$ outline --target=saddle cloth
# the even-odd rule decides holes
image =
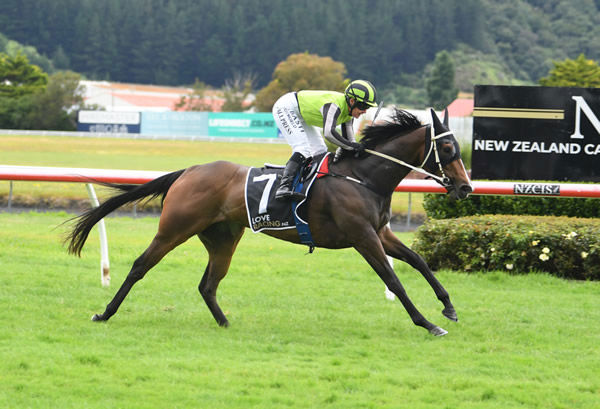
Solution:
[[[294,191],[302,192],[307,197],[299,202],[288,200],[275,200],[274,196],[280,182],[283,172],[283,168],[276,168],[269,166],[258,168],[253,167],[249,169],[246,179],[245,190],[246,209],[250,227],[254,233],[266,230],[280,230],[297,228],[297,224],[307,224],[299,213],[309,194],[310,189],[321,168],[326,166],[329,154],[327,153],[313,158],[312,163],[302,171],[294,183]]]

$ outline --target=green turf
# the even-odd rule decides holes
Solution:
[[[353,250],[334,251],[319,249],[309,256],[305,248],[247,232],[239,246],[228,275],[219,288],[219,300],[232,325],[227,330],[217,326],[196,289],[206,262],[206,253],[195,237],[175,250],[136,285],[116,315],[107,323],[90,322],[91,315],[102,311],[126,275],[134,259],[146,248],[156,230],[157,218],[107,218],[113,284],[108,288],[100,287],[97,231],[93,231],[81,259],[67,255],[60,242],[65,227],[56,227],[70,216],[64,213],[36,214],[0,214],[0,407],[5,408],[500,408],[597,408],[600,401],[600,307],[600,283],[563,281],[546,275],[512,276],[503,273],[467,274],[443,271],[437,275],[451,295],[461,322],[448,322],[440,313],[442,307],[421,275],[398,261],[394,267],[410,296],[427,318],[450,331],[444,338],[436,338],[412,324],[400,303],[384,299],[382,282]],[[401,238],[409,243],[413,235],[403,234]]]
[[[172,171],[203,163],[221,159],[250,166],[261,166],[266,162],[284,165],[291,153],[290,147],[286,144],[244,143],[168,140],[159,140],[67,137],[63,136],[0,135],[0,165],[14,165],[121,169]],[[30,182],[13,182],[13,194],[20,203],[36,204],[41,198],[62,206],[61,199],[87,199],[87,191],[82,183]],[[392,209],[394,213],[407,213],[409,206],[409,194],[405,193],[393,195]],[[422,205],[423,194],[411,194],[411,212],[422,216],[424,212]],[[11,184],[7,181],[0,181],[0,203],[5,203]]]

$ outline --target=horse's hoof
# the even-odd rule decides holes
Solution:
[[[448,332],[442,328],[437,326],[429,330],[430,333],[435,336],[443,336],[447,334]]]
[[[223,328],[228,328],[230,324],[229,323],[228,321],[223,321],[225,322],[219,322],[219,326]]]
[[[444,316],[452,321],[457,322],[458,322],[458,320],[456,312],[454,308],[445,308],[442,312]]]
[[[91,319],[93,321],[104,321],[103,317],[102,316],[98,314],[94,314]]]

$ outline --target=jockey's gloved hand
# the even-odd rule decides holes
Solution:
[[[350,142],[349,144],[353,151],[359,154],[363,153],[365,148],[364,147],[362,144],[355,142]]]

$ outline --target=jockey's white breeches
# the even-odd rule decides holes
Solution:
[[[277,126],[288,143],[292,148],[293,152],[298,152],[307,158],[312,157],[327,151],[327,147],[320,132],[314,127],[307,124],[301,116],[296,96],[293,91],[282,96],[275,102],[272,112]]]

